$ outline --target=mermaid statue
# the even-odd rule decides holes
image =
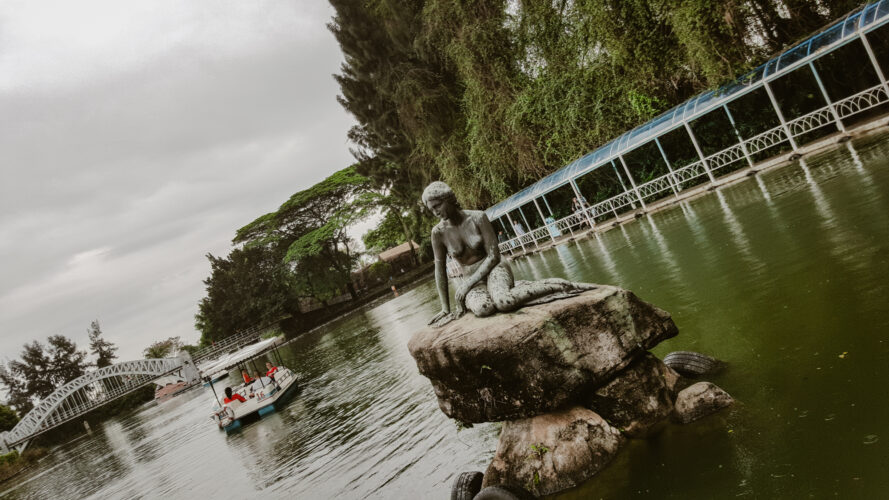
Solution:
[[[435,279],[442,310],[428,323],[440,326],[460,317],[468,310],[478,317],[486,317],[498,312],[512,312],[526,305],[546,302],[574,295],[595,288],[593,284],[571,282],[561,278],[550,278],[537,281],[515,281],[509,265],[502,260],[493,226],[484,211],[462,210],[451,187],[443,182],[435,181],[427,186],[422,195],[423,204],[441,221],[432,229],[431,239],[435,263]],[[447,255],[462,266],[463,278],[455,293],[455,312],[450,310],[446,264]]]

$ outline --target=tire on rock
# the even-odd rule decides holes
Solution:
[[[489,486],[480,491],[472,500],[531,500],[535,497],[524,489],[497,485],[499,486]]]
[[[723,367],[724,363],[714,358],[696,352],[688,351],[677,351],[667,354],[662,361],[669,367],[683,375],[690,376],[699,376],[713,373],[719,370]]]
[[[476,471],[470,471],[459,474],[453,484],[451,495],[451,500],[473,500],[476,494],[480,491],[483,478],[483,473]]]

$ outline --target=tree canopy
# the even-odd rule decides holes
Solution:
[[[8,406],[0,404],[0,432],[6,431],[10,431],[17,424],[20,419],[14,410]]]
[[[262,245],[235,249],[225,258],[207,255],[211,268],[211,275],[204,280],[207,295],[199,302],[199,309],[195,317],[196,328],[202,332],[202,344],[208,344],[260,323],[270,322],[286,315],[299,314],[296,295],[292,289],[291,275],[283,264],[279,253],[268,247]]]
[[[85,373],[88,366],[86,352],[78,350],[76,344],[70,339],[61,335],[54,335],[47,338],[47,345],[37,341],[25,344],[18,360],[10,361],[6,366],[0,366],[0,383],[8,390],[7,403],[14,407],[19,414],[24,414],[31,410],[36,402],[46,397],[59,387]]]
[[[489,206],[654,116],[704,90],[714,88],[765,61],[770,56],[861,4],[858,0],[819,1],[815,0],[580,0],[576,1],[486,0],[458,3],[451,0],[330,0],[337,14],[329,25],[346,58],[337,79],[342,91],[340,102],[359,122],[349,135],[356,147],[357,170],[388,189],[405,209],[418,210],[419,193],[431,179],[448,181],[465,207],[478,208]]]
[[[352,296],[356,296],[350,275],[358,256],[352,250],[347,230],[351,225],[367,217],[374,208],[379,196],[371,190],[370,179],[356,172],[354,165],[337,172],[320,182],[291,196],[277,211],[260,217],[237,231],[233,243],[242,244],[247,248],[263,246],[280,255],[285,264],[297,266],[302,259],[310,259],[338,277],[338,281],[344,284]]]
[[[387,249],[403,243],[407,241],[404,231],[401,218],[396,210],[390,210],[385,213],[377,227],[366,232],[362,237],[363,242],[367,250],[377,254]]]
[[[322,181],[293,195],[274,212],[266,214],[237,230],[233,242],[236,246],[225,259],[207,255],[211,265],[211,276],[204,281],[208,295],[201,300],[194,324],[202,333],[202,344],[218,340],[255,325],[269,323],[287,316],[299,316],[299,299],[311,297],[323,303],[345,292],[357,297],[351,275],[359,257],[348,234],[349,227],[373,213],[383,198],[368,178],[356,172],[355,166],[350,166],[334,173]]]
[[[90,342],[90,352],[97,357],[95,364],[97,368],[101,368],[109,366],[113,364],[113,360],[117,358],[116,352],[118,348],[112,343],[102,338],[102,332],[98,320],[92,321],[89,329],[87,330]]]
[[[180,351],[183,346],[179,336],[175,336],[160,341],[156,341],[142,351],[146,359],[155,359],[171,357],[176,355]]]

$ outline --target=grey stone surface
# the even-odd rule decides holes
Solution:
[[[651,353],[645,353],[616,375],[612,381],[596,390],[584,405],[598,413],[613,425],[619,428],[632,437],[645,437],[659,428],[669,417],[673,409],[673,402],[676,396],[676,385],[680,376]]]
[[[496,453],[484,476],[483,487],[491,485],[509,485],[523,487],[537,496],[552,494],[582,484],[607,465],[617,453],[624,440],[620,432],[591,410],[580,407],[572,407],[563,411],[545,414],[536,417],[504,423]]]
[[[730,395],[714,384],[709,382],[698,382],[679,392],[674,405],[674,415],[680,423],[689,423],[731,405],[734,401]]]
[[[641,300],[629,291],[615,287],[603,286],[577,296],[549,303],[526,307],[516,312],[483,318],[467,315],[442,327],[429,327],[416,333],[409,342],[409,349],[423,375],[430,379],[442,410],[448,416],[467,423],[509,420],[531,417],[578,402],[612,378],[616,373],[663,340],[679,333],[668,313]]]

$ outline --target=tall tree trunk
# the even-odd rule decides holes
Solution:
[[[336,259],[337,250],[335,246],[333,252],[326,248],[329,260],[334,268],[345,280],[347,289],[352,300],[356,300],[358,297],[351,279],[351,271],[348,269],[343,269],[343,267]],[[346,252],[348,252],[348,247],[346,247]]]
[[[400,212],[395,208],[390,208],[390,211],[395,214],[402,227],[403,232],[406,239],[408,243],[410,252],[411,260],[412,265],[415,266],[419,265],[419,260],[414,248],[413,240],[413,236]]]

